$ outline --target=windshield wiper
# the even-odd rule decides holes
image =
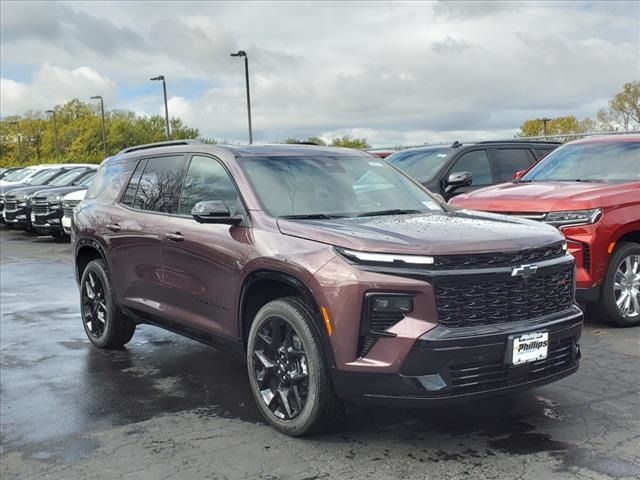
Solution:
[[[384,210],[368,212],[356,215],[359,217],[378,216],[388,215],[392,215],[413,214],[422,213],[422,210],[408,209],[391,209],[387,210]]]
[[[318,213],[316,214],[301,214],[283,215],[277,218],[290,219],[326,219],[345,218],[348,216],[344,215],[334,215],[322,213]]]

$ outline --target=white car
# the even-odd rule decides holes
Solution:
[[[54,163],[52,164],[45,164],[27,167],[8,177],[11,179],[4,179],[0,180],[0,187],[10,187],[19,184],[28,184],[30,179],[44,170],[48,169],[64,167],[91,167],[95,168],[96,164],[62,164]]]
[[[73,210],[84,198],[88,189],[85,189],[72,192],[64,196],[62,200],[62,205],[64,214],[61,221],[64,233],[69,236],[71,232],[71,223],[73,214]]]

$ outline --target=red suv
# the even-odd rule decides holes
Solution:
[[[558,227],[567,238],[569,251],[575,256],[577,268],[577,297],[584,302],[595,302],[607,322],[622,326],[640,325],[640,134],[591,137],[569,143],[551,153],[513,183],[499,185],[455,197],[450,203],[454,206],[505,214],[527,219],[542,221]]]

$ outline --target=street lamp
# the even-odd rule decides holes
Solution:
[[[252,144],[253,137],[252,134],[251,104],[250,99],[249,75],[248,64],[248,57],[246,51],[241,50],[236,53],[231,53],[230,56],[235,57],[244,57],[245,70],[246,90],[247,103],[248,115],[249,137],[249,144]]]
[[[55,147],[56,159],[57,161],[59,158],[59,153],[58,136],[56,114],[55,110],[46,110],[45,113],[52,114],[53,121],[54,127],[54,143]]]
[[[22,154],[21,139],[20,126],[18,121],[12,121],[11,123],[12,125],[16,125],[17,136],[18,142],[18,159],[19,163],[22,163]]]
[[[544,136],[547,137],[547,123],[551,121],[553,119],[549,118],[546,118],[546,117],[539,120],[543,122],[543,128]]]
[[[152,81],[162,81],[163,87],[164,99],[165,111],[166,131],[167,139],[170,139],[170,131],[168,111],[166,84],[164,75],[160,75],[149,79]]]
[[[105,126],[104,104],[103,97],[98,95],[96,96],[89,97],[92,99],[96,99],[100,100],[101,112],[102,133],[103,147],[105,159],[107,155],[106,133]]]

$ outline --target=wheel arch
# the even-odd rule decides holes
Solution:
[[[105,249],[98,241],[90,239],[82,239],[77,242],[74,260],[76,281],[79,282],[88,263],[96,259],[101,259],[107,263],[107,258]]]
[[[308,308],[321,337],[328,363],[332,369],[335,365],[335,361],[331,342],[322,321],[320,306],[313,293],[307,284],[294,275],[281,271],[269,269],[263,269],[251,273],[244,280],[240,293],[238,309],[238,321],[241,340],[246,352],[249,329],[256,313],[267,303],[279,298],[292,297],[300,298]]]

